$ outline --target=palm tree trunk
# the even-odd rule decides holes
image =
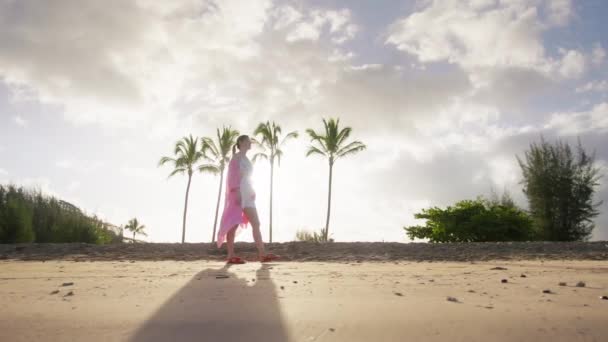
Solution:
[[[192,174],[187,175],[189,176],[188,180],[187,189],[185,197],[185,202],[183,218],[182,238],[182,245],[185,241],[186,219],[187,213],[188,199],[191,182]]]
[[[135,238],[136,234],[137,233],[133,232],[133,243],[135,243]]]
[[[219,188],[218,193],[214,223],[213,228],[212,243],[215,242],[216,229],[217,225],[218,215],[222,189],[223,181],[223,174],[224,170],[222,168],[221,172]]]
[[[329,236],[328,230],[330,217],[331,205],[332,182],[333,167],[333,164],[330,160],[329,169],[329,176],[328,205],[326,223],[324,239],[326,243],[328,240],[328,234]]]
[[[272,243],[272,228],[273,208],[273,175],[274,165],[273,161],[271,161],[270,184],[270,204],[269,225],[269,242]]]

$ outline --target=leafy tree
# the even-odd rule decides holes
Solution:
[[[593,203],[593,196],[600,179],[599,169],[594,166],[594,156],[589,154],[584,150],[579,140],[575,154],[569,144],[558,141],[552,145],[541,138],[540,144],[532,143],[529,150],[525,152],[524,158],[517,158],[523,173],[524,192],[528,198],[530,212],[539,235],[543,240],[565,241],[585,240],[590,236],[594,227],[593,218],[599,214],[597,209],[602,203]]]
[[[125,225],[125,229],[129,231],[133,234],[133,242],[135,242],[135,238],[137,234],[141,235],[146,236],[148,235],[144,232],[145,228],[145,225],[141,225],[138,221],[137,218],[133,218]]]
[[[201,150],[199,150],[199,142],[198,138],[193,138],[192,135],[183,138],[175,143],[174,152],[175,157],[162,157],[157,166],[162,166],[168,163],[173,164],[173,171],[170,173],[169,178],[177,174],[186,174],[188,177],[185,199],[183,217],[182,236],[181,243],[185,242],[186,221],[189,193],[193,172],[199,162],[204,158]]]
[[[262,151],[254,155],[253,160],[254,162],[259,159],[264,159],[269,161],[270,165],[270,197],[269,230],[269,242],[272,242],[273,194],[273,184],[274,166],[275,158],[279,166],[283,152],[282,147],[287,140],[298,137],[298,133],[294,131],[287,134],[281,139],[282,128],[274,122],[267,121],[266,123],[260,123],[254,132],[254,136],[258,137],[259,145]]]
[[[331,119],[327,120],[323,119],[324,128],[324,132],[318,133],[311,129],[306,130],[311,140],[311,144],[308,149],[306,155],[307,157],[314,154],[320,155],[326,157],[329,163],[328,207],[327,212],[326,224],[324,232],[324,241],[328,241],[329,222],[330,218],[333,169],[334,164],[337,159],[362,151],[366,149],[366,145],[358,141],[346,143],[352,132],[352,128],[348,127],[340,129],[339,124],[339,119]]]
[[[202,149],[204,158],[211,163],[199,167],[199,171],[204,172],[219,173],[220,175],[219,187],[216,206],[212,237],[212,242],[215,242],[216,230],[223,183],[224,173],[225,168],[230,159],[230,151],[233,145],[235,145],[239,132],[229,127],[223,127],[221,131],[217,128],[216,136],[217,140],[213,142],[213,139],[206,137],[202,138]]]
[[[33,191],[11,185],[7,186],[0,185],[0,243],[31,242],[46,243],[79,242],[100,244],[117,242],[121,241],[116,230],[110,225],[93,216],[89,216],[72,204],[55,198],[43,195],[40,191]]]
[[[427,209],[423,209],[421,213],[416,213],[414,218],[427,220],[425,226],[412,226],[404,228],[410,239],[429,239],[429,242],[475,242],[498,241],[527,241],[535,238],[532,226],[532,221],[528,214],[515,206],[504,203],[495,203],[479,198],[475,200],[466,200],[457,202],[453,207],[449,206],[445,209],[435,207]]]

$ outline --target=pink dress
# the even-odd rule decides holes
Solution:
[[[231,159],[228,165],[228,169],[226,181],[225,203],[217,238],[217,245],[219,249],[226,240],[226,237],[232,228],[237,227],[237,233],[242,229],[246,228],[249,221],[243,210],[242,204],[251,202],[255,200],[255,193],[252,188],[244,189],[243,184],[250,174],[251,169],[243,169],[241,158],[247,158],[236,153]],[[241,202],[238,201],[237,191],[241,193]],[[241,190],[252,190],[246,192]]]

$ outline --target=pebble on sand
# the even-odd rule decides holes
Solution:
[[[559,282],[559,286],[567,286],[567,283],[565,282]]]
[[[575,285],[578,287],[585,287],[586,285],[586,283],[582,281],[580,281]]]
[[[55,290],[50,293],[52,295],[59,293],[59,290]]]
[[[503,267],[495,267],[493,268],[489,269],[491,270],[507,270],[507,268]]]
[[[397,296],[403,296],[403,294],[399,292],[395,292],[393,293]]]
[[[65,296],[64,294],[64,297],[73,296],[74,294],[74,292],[73,291],[69,291]]]
[[[521,274],[520,276],[521,278],[525,278],[528,277],[524,274]]]
[[[71,286],[75,284],[72,282],[66,282],[61,285],[62,286]]]
[[[545,289],[544,291],[543,289],[543,293],[550,294],[554,293],[549,289]]]
[[[502,278],[501,283],[506,283],[509,281],[507,279],[503,279]]]
[[[454,302],[458,303],[459,301],[458,299],[454,297],[448,296],[446,299],[447,301]]]

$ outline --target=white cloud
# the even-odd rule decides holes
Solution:
[[[331,37],[331,41],[335,43],[340,44],[353,38],[358,30],[358,27],[352,23],[351,13],[348,9],[334,10],[311,10],[304,14],[288,5],[276,8],[273,12],[272,16],[277,18],[274,27],[275,30],[283,30],[287,31],[286,40],[291,43],[305,40],[312,41],[317,41],[320,37],[324,30]]]
[[[594,65],[601,65],[603,62],[606,56],[606,52],[604,48],[603,48],[601,44],[597,43],[593,48],[591,60]]]
[[[550,0],[545,3],[547,7],[548,16],[548,20],[551,25],[566,25],[569,21],[573,15],[572,0]]]
[[[591,92],[608,92],[608,81],[604,80],[600,81],[593,81],[589,82],[582,86],[576,88],[576,92],[578,93]]]
[[[64,159],[65,160],[60,160],[55,163],[56,167],[64,169],[70,169],[74,167],[74,163],[72,160],[68,160]]]
[[[386,44],[394,45],[397,49],[415,55],[420,62],[426,63],[443,61],[457,65],[471,73],[473,81],[483,86],[482,76],[488,73],[486,69],[526,69],[544,74],[548,77],[553,77],[553,72],[557,71],[565,78],[577,78],[584,72],[586,60],[581,52],[575,50],[563,51],[561,58],[557,59],[547,55],[542,39],[543,32],[557,25],[566,24],[571,16],[572,8],[570,0],[558,1],[541,0],[525,1],[484,1],[436,0],[427,2],[428,6],[396,22],[390,27]]]
[[[105,163],[101,161],[81,160],[76,161],[72,159],[62,159],[55,162],[55,166],[62,169],[75,171],[76,172],[87,174],[91,172],[95,171],[105,165]]]
[[[29,122],[22,117],[23,116],[18,115],[14,117],[14,122],[19,126],[23,127],[27,127],[28,123]]]
[[[68,184],[67,189],[68,192],[74,192],[80,188],[81,184],[81,182],[77,181],[73,181]]]
[[[293,7],[288,5],[286,5],[275,9],[272,14],[275,19],[274,28],[276,30],[282,30],[286,28],[294,23],[298,21],[303,17],[302,13]]]
[[[558,113],[553,114],[549,122],[545,125],[544,129],[555,129],[560,135],[573,136],[588,132],[596,132],[601,134],[608,132],[608,103],[603,102],[596,105],[589,111]]]
[[[574,50],[568,51],[563,51],[563,56],[560,67],[559,72],[566,78],[578,78],[584,73],[585,69],[585,58],[583,54],[579,52]]]
[[[9,173],[5,170],[1,168],[0,169],[0,176],[7,176],[8,174]]]

